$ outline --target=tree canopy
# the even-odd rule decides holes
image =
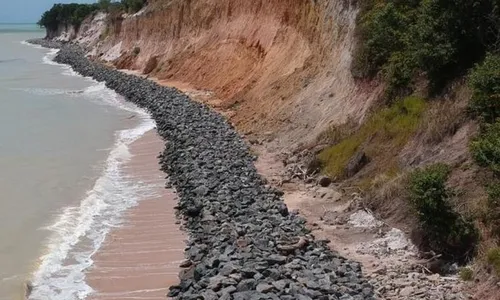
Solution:
[[[37,23],[38,25],[46,28],[50,30],[57,30],[59,25],[72,25],[76,27],[79,27],[85,18],[92,13],[100,9],[98,4],[79,4],[73,3],[71,4],[54,4],[51,9],[43,13],[40,20]]]
[[[71,25],[77,27],[79,27],[85,18],[96,11],[100,10],[103,11],[108,11],[112,8],[114,10],[123,11],[129,13],[134,13],[142,9],[147,2],[146,0],[121,0],[120,2],[108,0],[99,0],[98,3],[90,4],[79,4],[75,3],[67,4],[54,4],[51,9],[43,13],[37,24],[50,30],[57,30],[59,25]]]

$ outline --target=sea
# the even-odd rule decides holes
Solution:
[[[0,24],[0,300],[25,299],[26,286],[33,287],[28,299],[41,300],[62,300],[85,299],[92,290],[85,280],[85,273],[92,265],[92,255],[98,251],[110,230],[121,225],[121,215],[125,210],[136,205],[147,187],[124,179],[122,165],[130,159],[129,145],[153,128],[155,124],[144,111],[126,102],[102,83],[80,76],[68,67],[51,61],[58,51],[27,44],[25,40],[44,36],[45,32],[33,24]]]

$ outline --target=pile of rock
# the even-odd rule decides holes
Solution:
[[[61,42],[53,40],[45,39],[33,39],[25,41],[32,44],[41,45],[42,47],[56,49],[60,49],[63,45]]]
[[[255,169],[248,147],[224,118],[203,105],[193,101],[175,89],[159,86],[151,81],[117,71],[86,59],[82,50],[77,47],[68,45],[63,47],[56,58],[56,62],[70,65],[80,74],[105,82],[107,86],[137,105],[147,109],[156,122],[159,135],[166,141],[165,151],[160,156],[162,169],[169,174],[169,184],[175,187],[179,195],[178,212],[190,237],[186,250],[186,261],[181,265],[186,268],[180,273],[181,283],[170,288],[169,296],[181,299],[281,299],[285,300],[332,299],[373,299],[373,288],[362,276],[360,264],[346,259],[331,251],[325,241],[315,241],[305,226],[305,221],[295,214],[289,212],[281,198],[282,193],[266,185]]]
[[[408,272],[408,266],[391,266],[388,268],[381,268],[379,272],[376,272],[370,276],[370,281],[375,288],[376,295],[380,298],[390,300],[412,299],[429,300],[439,299],[448,300],[462,300],[469,299],[462,291],[463,287],[458,278],[454,277],[443,277],[438,274],[428,275],[421,272],[417,269],[412,272]]]

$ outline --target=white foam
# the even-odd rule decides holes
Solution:
[[[54,57],[57,55],[60,50],[58,49],[49,49],[48,53],[42,59],[45,64],[51,65],[66,66],[61,64],[60,64],[53,61]],[[66,67],[68,67],[67,65]]]
[[[46,49],[40,45],[28,43],[27,41],[21,41],[20,43],[23,45],[29,46],[33,47],[37,49]]]
[[[60,95],[76,96],[80,95],[84,93],[84,90],[67,90],[63,89],[47,88],[10,88],[10,90],[22,91],[28,93],[41,96]]]
[[[34,273],[32,281],[34,288],[29,300],[63,300],[84,299],[92,292],[92,288],[85,282],[85,271],[93,264],[92,257],[101,246],[107,234],[113,228],[121,225],[123,211],[136,205],[142,199],[151,196],[152,185],[134,181],[123,172],[123,165],[132,158],[129,149],[130,144],[155,127],[155,123],[146,112],[132,104],[121,101],[119,96],[113,91],[106,88],[104,84],[92,80],[95,84],[83,90],[82,94],[97,103],[115,106],[133,113],[138,116],[140,120],[139,125],[134,128],[122,130],[117,132],[114,146],[110,152],[101,176],[79,205],[64,208],[53,224],[43,229],[51,231],[51,236],[47,245],[46,254],[41,257],[38,270]],[[49,58],[57,52],[53,51],[45,57]],[[61,64],[53,63],[64,68]]]
[[[154,122],[148,118],[143,118],[139,126],[118,132],[115,146],[111,151],[106,163],[106,167],[103,174],[96,182],[93,188],[79,206],[65,208],[54,224],[46,228],[52,232],[46,255],[41,258],[41,264],[33,279],[34,289],[30,299],[37,300],[59,300],[84,299],[92,290],[85,281],[85,270],[92,265],[92,255],[99,249],[107,234],[111,229],[120,225],[122,212],[134,206],[142,199],[151,195],[151,185],[131,181],[123,174],[122,165],[131,158],[128,146],[148,131],[154,128]],[[91,244],[76,252],[74,247],[84,240]]]
[[[63,64],[58,63],[53,60],[56,56],[60,50],[58,49],[50,49],[46,55],[44,55],[42,60],[44,64],[52,65],[61,67],[63,70],[62,74],[64,75],[71,76],[79,76],[79,74],[72,69],[71,66]],[[89,77],[84,77],[87,78]]]

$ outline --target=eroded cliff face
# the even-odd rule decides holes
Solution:
[[[227,110],[231,120],[240,131],[247,133],[265,134],[273,137],[276,143],[291,145],[312,140],[330,124],[343,123],[349,118],[360,120],[378,95],[376,87],[364,86],[355,82],[350,73],[351,56],[357,8],[353,2],[342,0],[327,1],[323,0],[260,0],[256,1],[236,0],[155,0],[137,14],[120,19],[116,18],[109,22],[93,54],[111,61],[118,67],[146,71],[165,83],[189,90],[193,89],[211,92],[210,104]]]
[[[363,82],[355,81],[350,71],[355,41],[354,34],[358,9],[354,0],[149,0],[149,5],[135,15],[123,16],[98,14],[85,21],[74,39],[93,49],[88,54],[122,69],[131,69],[155,78],[164,84],[177,87],[225,113],[240,132],[266,140],[265,148],[281,152],[292,151],[304,145],[314,145],[313,141],[331,125],[344,123],[350,119],[362,123],[369,109],[379,97],[383,87],[375,81]],[[474,122],[463,119],[469,99],[465,83],[460,81],[443,97],[429,103],[418,129],[404,146],[393,149],[391,144],[374,154],[370,163],[346,184],[369,184],[372,189],[367,197],[372,208],[391,226],[410,229],[415,227],[404,191],[407,172],[417,167],[434,163],[447,163],[455,168],[450,180],[450,186],[465,191],[455,206],[465,211],[463,203],[472,206],[485,194],[476,181],[477,168],[472,167],[468,146],[470,137],[478,130]],[[373,142],[369,136],[364,143]]]

